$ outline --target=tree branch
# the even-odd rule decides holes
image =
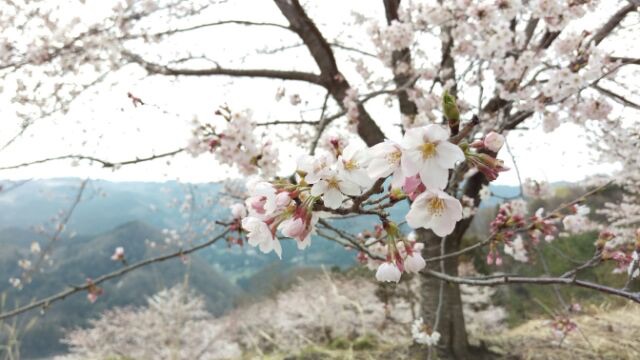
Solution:
[[[593,42],[596,46],[609,35],[621,22],[630,12],[634,11],[638,8],[638,4],[630,1],[627,5],[621,8],[601,27],[591,39],[589,43]]]
[[[590,86],[592,87],[603,94],[611,98],[617,102],[625,106],[640,110],[640,105],[631,101],[620,95],[613,92],[613,91],[603,88],[597,84],[594,84]]]
[[[76,155],[66,155],[38,160],[4,167],[0,167],[0,170],[9,170],[52,161],[68,159],[79,160],[87,160],[100,163],[105,168],[109,168],[140,163],[176,155],[184,151],[186,149],[182,148],[173,151],[143,158],[138,158],[121,162],[113,162],[100,159],[92,156]]]
[[[347,80],[339,71],[331,46],[323,36],[315,24],[308,16],[300,4],[298,0],[274,0],[284,17],[289,21],[291,29],[297,33],[307,47],[310,53],[320,70],[320,82],[329,92],[339,105],[344,108],[344,100],[350,86]],[[358,103],[358,118],[357,131],[359,135],[369,147],[385,140],[385,136],[361,103]]]
[[[145,60],[138,55],[128,52],[123,52],[123,56],[130,60],[131,62],[136,63],[143,67],[148,73],[169,76],[215,76],[250,77],[267,78],[284,80],[301,81],[323,86],[323,83],[318,75],[311,73],[296,71],[292,71],[265,69],[232,69],[219,67],[200,69],[170,68],[171,67],[150,62]]]
[[[0,314],[0,320],[7,319],[40,307],[45,308],[49,307],[52,303],[60,301],[76,293],[87,290],[90,286],[98,285],[109,280],[120,277],[132,271],[156,263],[163,262],[170,259],[184,256],[210,246],[227,234],[229,231],[228,229],[215,237],[204,243],[187,249],[145,260],[139,262],[122,268],[118,270],[104,275],[92,280],[93,282],[82,285],[75,286],[48,297],[18,308],[11,311]]]
[[[447,282],[458,284],[462,284],[476,286],[494,286],[514,283],[525,284],[548,285],[556,284],[563,285],[571,285],[590,289],[621,297],[640,303],[640,293],[636,293],[618,289],[573,278],[555,277],[530,277],[506,275],[490,279],[481,279],[472,278],[458,277],[427,269],[424,269],[423,273]]]

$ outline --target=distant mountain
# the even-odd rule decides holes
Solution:
[[[159,228],[177,228],[185,224],[186,220],[179,211],[179,203],[191,192],[197,200],[202,201],[207,197],[216,197],[222,185],[217,183],[197,184],[185,184],[173,181],[161,183],[139,182],[112,182],[101,180],[90,180],[81,200],[69,223],[68,229],[84,235],[101,233],[126,222],[138,220]],[[32,180],[9,191],[0,192],[0,228],[17,227],[26,228],[49,223],[51,218],[60,211],[67,211],[72,204],[78,192],[81,180],[76,178]],[[223,214],[228,210],[213,206],[211,211],[214,216],[219,210]],[[0,181],[0,186],[4,184],[5,189],[10,188],[6,182]]]
[[[59,303],[54,304],[39,317],[35,311],[23,316],[24,321],[34,316],[38,317],[38,325],[23,338],[22,353],[25,358],[50,355],[65,350],[59,340],[68,329],[79,326],[85,326],[88,320],[104,310],[117,306],[137,306],[145,303],[145,298],[166,287],[170,287],[179,282],[186,281],[206,298],[209,310],[215,314],[221,314],[232,307],[235,301],[242,294],[242,290],[231,282],[198,255],[192,255],[186,264],[178,259],[152,265],[129,274],[115,281],[103,284],[104,293],[95,304],[89,304],[85,293],[77,294]],[[42,274],[36,274],[33,281],[20,291],[10,288],[7,281],[0,281],[0,292],[7,292],[8,308],[53,294],[72,284],[82,284],[88,279],[119,269],[123,265],[109,259],[116,246],[125,246],[128,261],[134,262],[163,253],[168,250],[152,249],[145,245],[145,239],[160,243],[164,238],[160,231],[136,220],[95,237],[78,237],[58,244],[54,253],[52,266],[45,268]],[[28,249],[17,244],[34,239],[38,235],[14,228],[0,231],[0,242],[3,246],[0,252],[0,272],[5,278],[17,274],[17,260],[24,257]]]

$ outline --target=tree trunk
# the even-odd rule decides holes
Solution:
[[[437,331],[441,334],[438,350],[440,357],[450,359],[471,359],[462,307],[462,303],[460,291],[458,284],[444,283],[442,301]],[[434,326],[439,302],[441,281],[431,277],[423,276],[421,286],[422,299],[421,308],[422,317],[427,325]],[[424,240],[425,246],[422,256],[429,258],[440,256],[441,248],[441,239],[430,231],[422,229],[417,232],[419,242]],[[444,260],[445,273],[455,276],[458,274],[458,257],[452,257]],[[460,246],[461,238],[447,237],[445,244],[445,254],[458,250]],[[428,264],[436,271],[440,271],[440,262]]]
[[[438,350],[439,358],[450,359],[460,359],[479,358],[471,355],[467,335],[461,297],[460,289],[457,284],[449,283],[444,283],[442,301],[437,330],[441,335]],[[431,326],[435,324],[436,315],[438,307],[441,281],[427,276],[423,276],[421,286],[422,303],[421,308],[421,314],[426,324]],[[423,257],[427,259],[441,256],[441,239],[429,230],[419,229],[417,233],[417,240],[424,243]],[[460,250],[463,238],[474,217],[469,217],[457,223],[453,232],[446,237],[445,243],[444,254],[450,253]],[[486,180],[480,172],[469,178],[464,184],[463,194],[473,199],[476,206],[480,203],[479,192]],[[458,276],[458,257],[444,258],[444,272],[454,276]],[[430,268],[436,271],[441,271],[441,263],[438,261],[427,264]]]

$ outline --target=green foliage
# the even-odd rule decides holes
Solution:
[[[595,291],[579,287],[559,285],[555,287],[557,294],[552,285],[519,285],[502,286],[496,297],[497,304],[504,306],[508,312],[508,321],[510,325],[517,325],[531,319],[550,316],[545,308],[557,311],[562,306],[557,293],[568,305],[575,302],[579,303],[584,307],[590,304],[599,305],[606,302],[616,305],[622,305],[625,301]],[[540,247],[540,253],[530,252],[532,264],[520,264],[505,257],[504,271],[508,273],[517,273],[526,276],[537,276],[546,274],[542,258],[546,263],[550,274],[558,276],[593,257],[594,253],[594,243],[597,237],[597,232],[583,234],[560,238],[550,243],[541,242]],[[613,287],[623,287],[627,276],[613,273],[614,264],[606,263],[597,267],[583,270],[579,274],[580,279],[606,284]]]

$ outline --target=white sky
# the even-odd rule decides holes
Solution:
[[[185,146],[190,134],[189,122],[196,114],[202,121],[213,119],[213,113],[218,106],[227,103],[234,109],[252,108],[256,120],[298,120],[304,108],[320,108],[324,93],[321,89],[300,83],[286,83],[270,80],[217,78],[183,79],[174,82],[162,77],[144,78],[144,73],[137,69],[126,68],[110,79],[114,86],[102,86],[78,100],[67,116],[40,120],[28,130],[24,136],[0,153],[0,167],[50,157],[69,154],[91,155],[114,162],[170,151]],[[589,149],[583,129],[568,123],[549,135],[538,129],[510,133],[508,138],[522,176],[549,181],[577,181],[597,173],[610,173],[617,168],[615,164],[595,164],[595,152]],[[165,159],[124,167],[116,171],[85,163],[73,168],[69,159],[13,170],[0,171],[0,178],[11,179],[62,177],[89,177],[120,181],[161,181],[177,179],[190,182],[218,181],[238,175],[233,169],[218,164],[210,153],[194,159],[184,153],[169,160]],[[214,39],[207,35],[176,39],[183,45],[197,48],[213,42],[217,52],[224,55],[221,63],[247,67],[315,69],[304,49],[289,51],[276,56],[239,58],[254,49],[298,42],[283,30],[262,28],[253,30],[231,26],[218,30]],[[0,145],[16,134],[20,121],[10,111],[6,92],[0,99]],[[312,16],[331,14],[331,24],[321,28],[328,33],[337,34],[341,23],[349,19],[350,11],[336,12],[337,0],[322,2],[322,8],[311,10]],[[284,22],[271,2],[252,2],[248,18],[257,21]],[[276,89],[285,84],[288,94],[299,93],[307,103],[299,107],[290,106],[286,98],[277,104],[274,100]],[[378,103],[373,102],[366,107],[375,119],[398,118],[397,109],[390,110]],[[300,152],[294,145],[283,145],[279,148],[283,156],[283,175],[293,171],[291,160]],[[220,19],[247,19],[245,7],[236,2],[226,7]],[[383,20],[382,6],[369,7],[370,1],[353,1],[353,6]],[[177,115],[167,114],[151,106],[134,108],[125,94],[130,91],[145,101]],[[500,174],[497,184],[517,184],[516,171]],[[352,64],[342,62],[342,70],[354,84],[356,79]],[[383,128],[391,138],[397,138],[396,130],[386,121]],[[513,167],[510,156],[503,150],[499,156],[509,167]],[[306,120],[315,120],[312,112],[304,115]],[[350,54],[338,53],[339,60]]]

